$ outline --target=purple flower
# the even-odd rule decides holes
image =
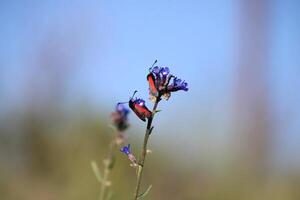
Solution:
[[[153,73],[157,76],[159,76],[159,75],[161,68],[157,66],[156,66],[152,68],[151,72]]]
[[[125,116],[127,116],[129,112],[129,108],[128,110],[124,105],[125,104],[118,103],[116,106],[116,110],[121,113]]]
[[[131,162],[131,166],[137,166],[137,161],[134,155],[131,153],[130,144],[127,145],[129,146],[125,146],[120,149],[120,151],[128,156],[128,158]]]
[[[116,106],[115,110],[111,115],[111,119],[113,124],[117,129],[119,131],[123,131],[127,129],[129,125],[128,120],[129,109],[126,108],[123,104],[119,103]]]
[[[129,143],[128,146],[125,146],[120,149],[121,152],[127,155],[131,154],[130,145]]]
[[[169,68],[167,67],[159,67],[158,66],[154,67],[151,71],[155,76],[154,75],[155,79],[155,84],[157,88],[158,89],[164,86],[165,85],[166,85],[168,78],[170,78],[171,77]]]
[[[176,78],[178,77],[174,77],[173,82],[174,83],[170,84],[167,88],[167,91],[171,92],[180,91],[178,90],[188,91],[188,87],[187,89],[188,84],[184,81],[181,81],[183,80]]]
[[[160,72],[163,76],[167,76],[168,75],[170,71],[168,67],[161,67]]]
[[[150,97],[150,99],[156,100],[154,99],[159,98],[162,96],[167,99],[171,96],[171,92],[175,92],[180,90],[187,91],[188,91],[188,87],[187,89],[188,84],[184,81],[182,81],[176,77],[171,74],[170,75],[170,71],[168,67],[160,67],[156,66],[150,69],[150,73],[147,75],[147,79],[149,83]],[[172,78],[173,78],[173,80],[171,84],[170,83]]]

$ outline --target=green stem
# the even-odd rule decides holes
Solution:
[[[103,181],[101,185],[100,195],[99,200],[104,200],[105,192],[106,190],[109,172],[110,171],[107,166],[106,168],[105,166],[103,178],[102,182]]]
[[[147,153],[147,146],[148,140],[153,128],[152,126],[152,122],[160,99],[160,97],[158,97],[154,104],[154,106],[152,112],[153,113],[151,117],[148,120],[145,134],[144,139],[143,145],[140,157],[138,163],[137,175],[137,179],[135,191],[134,196],[134,200],[136,200],[138,199],[141,182],[144,166]]]
[[[110,172],[113,168],[114,164],[114,157],[115,157],[114,153],[116,146],[115,139],[111,142],[109,150],[108,158],[104,160],[104,167],[105,165],[104,171],[103,178],[100,191],[100,195],[99,200],[104,200],[106,191],[106,189],[108,186],[108,179]]]

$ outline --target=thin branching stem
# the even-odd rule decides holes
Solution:
[[[111,142],[110,146],[108,156],[104,161],[104,170],[102,182],[100,190],[100,193],[99,200],[104,200],[105,198],[105,196],[106,190],[109,185],[109,175],[112,169],[113,169],[115,156],[115,150],[117,146],[115,139]]]
[[[99,200],[104,200],[106,190],[107,186],[108,177],[109,173],[110,170],[106,167],[105,167],[103,176],[103,180],[101,181],[103,181],[101,185],[100,194]]]
[[[153,113],[152,115],[148,120],[145,134],[144,139],[143,145],[140,157],[139,158],[137,172],[137,179],[135,191],[134,196],[134,200],[137,200],[139,196],[139,193],[141,182],[144,166],[147,153],[147,146],[148,140],[153,128],[152,126],[152,122],[160,99],[160,97],[158,97],[155,102],[153,108],[152,113]]]

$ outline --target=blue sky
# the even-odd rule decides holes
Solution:
[[[10,1],[2,2],[0,8],[1,36],[0,47],[0,96],[2,100],[0,104],[2,111],[21,107],[26,98],[26,82],[32,78],[42,85],[38,88],[42,91],[47,74],[42,65],[34,72],[31,66],[38,66],[38,57],[43,55],[40,50],[44,44],[54,49],[58,48],[57,56],[66,55],[70,63],[65,89],[66,102],[71,104],[82,100],[108,112],[116,102],[127,100],[135,89],[140,97],[147,98],[147,83],[145,78],[149,67],[156,58],[160,64],[169,66],[174,74],[186,80],[190,86],[190,92],[174,94],[170,102],[161,104],[164,112],[159,118],[166,128],[170,121],[185,121],[180,127],[168,128],[168,132],[191,130],[199,128],[199,120],[205,120],[204,129],[210,129],[217,143],[225,139],[232,113],[230,103],[233,93],[232,89],[235,78],[235,67],[238,56],[237,50],[238,42],[237,37],[238,31],[237,22],[239,12],[238,1],[174,1],[113,1],[45,1],[41,2],[29,1]],[[274,132],[278,135],[277,150],[284,155],[299,152],[300,131],[300,95],[299,91],[300,83],[300,29],[299,3],[295,1],[274,0],[270,2],[270,50],[269,79],[273,110],[276,124]],[[178,136],[180,140],[187,140],[184,136]],[[138,123],[133,117],[134,125],[138,127]]]

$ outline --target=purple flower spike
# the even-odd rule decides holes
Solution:
[[[119,150],[121,151],[121,152],[127,155],[131,154],[130,145],[129,143],[128,146],[121,147],[123,148]]]

